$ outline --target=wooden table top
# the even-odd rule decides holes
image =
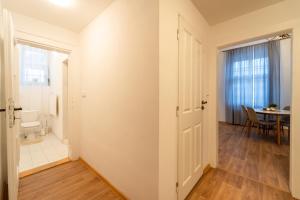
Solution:
[[[291,113],[290,111],[286,110],[281,110],[269,111],[261,109],[255,109],[255,112],[261,114],[276,115],[290,115]]]

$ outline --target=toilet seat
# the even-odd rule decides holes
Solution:
[[[39,121],[35,121],[33,122],[25,122],[21,123],[21,127],[26,128],[30,128],[39,127],[41,125]]]

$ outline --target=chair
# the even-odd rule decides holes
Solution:
[[[243,105],[241,105],[242,111],[244,115],[246,120],[245,121],[243,125],[243,128],[241,133],[243,134],[244,131],[246,127],[248,127],[250,124],[250,120],[248,114],[247,108]]]
[[[254,109],[250,107],[247,107],[248,115],[249,113],[249,118],[251,125],[249,127],[248,132],[248,136],[250,136],[252,126],[257,128],[257,134],[259,134],[260,129],[263,128],[265,130],[269,131],[269,129],[274,127],[276,124],[275,122],[269,121],[259,120],[257,117],[257,115]]]
[[[280,122],[281,126],[281,131],[283,134],[284,136],[284,127],[287,127],[288,129],[288,141],[290,141],[290,116],[282,116],[281,119],[281,124]],[[282,109],[285,110],[290,111],[290,106],[286,106]]]

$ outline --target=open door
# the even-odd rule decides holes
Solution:
[[[17,76],[14,77],[14,71],[16,70],[15,55],[14,34],[14,30],[11,15],[7,10],[3,10],[2,21],[2,36],[3,44],[2,48],[3,54],[3,65],[1,65],[1,70],[5,73],[1,73],[4,79],[4,85],[5,89],[4,93],[6,105],[5,110],[6,127],[7,149],[7,162],[8,184],[8,190],[9,200],[17,200],[18,192],[18,187],[19,179],[18,174],[19,152],[19,139],[17,131],[18,127],[16,123],[16,118],[15,114],[22,109],[16,107],[16,103],[18,91],[15,91],[19,88],[14,88],[16,84],[14,81],[17,81]]]
[[[178,99],[179,105],[177,110],[178,114],[178,191],[178,200],[184,200],[202,175],[203,171],[202,160],[202,128],[203,126],[202,121],[203,105],[201,105],[207,103],[202,101],[202,55],[203,53],[199,33],[195,30],[181,17],[179,19],[179,73],[178,77],[179,95]]]

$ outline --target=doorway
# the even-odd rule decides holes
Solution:
[[[18,62],[15,78],[16,87],[19,92],[16,96],[18,96],[18,104],[24,109],[20,112],[18,129],[20,144],[20,149],[19,170],[20,178],[68,161],[69,155],[69,139],[67,135],[67,128],[68,76],[68,61],[69,55],[65,53],[26,44],[17,44],[17,54],[16,59]]]
[[[285,32],[272,35],[252,42],[242,43],[220,50],[218,59],[219,63],[218,68],[219,77],[218,82],[218,137],[218,168],[247,180],[253,181],[259,185],[270,187],[276,191],[290,192],[289,184],[290,146],[290,118],[292,107],[291,99],[292,85],[292,32]]]

